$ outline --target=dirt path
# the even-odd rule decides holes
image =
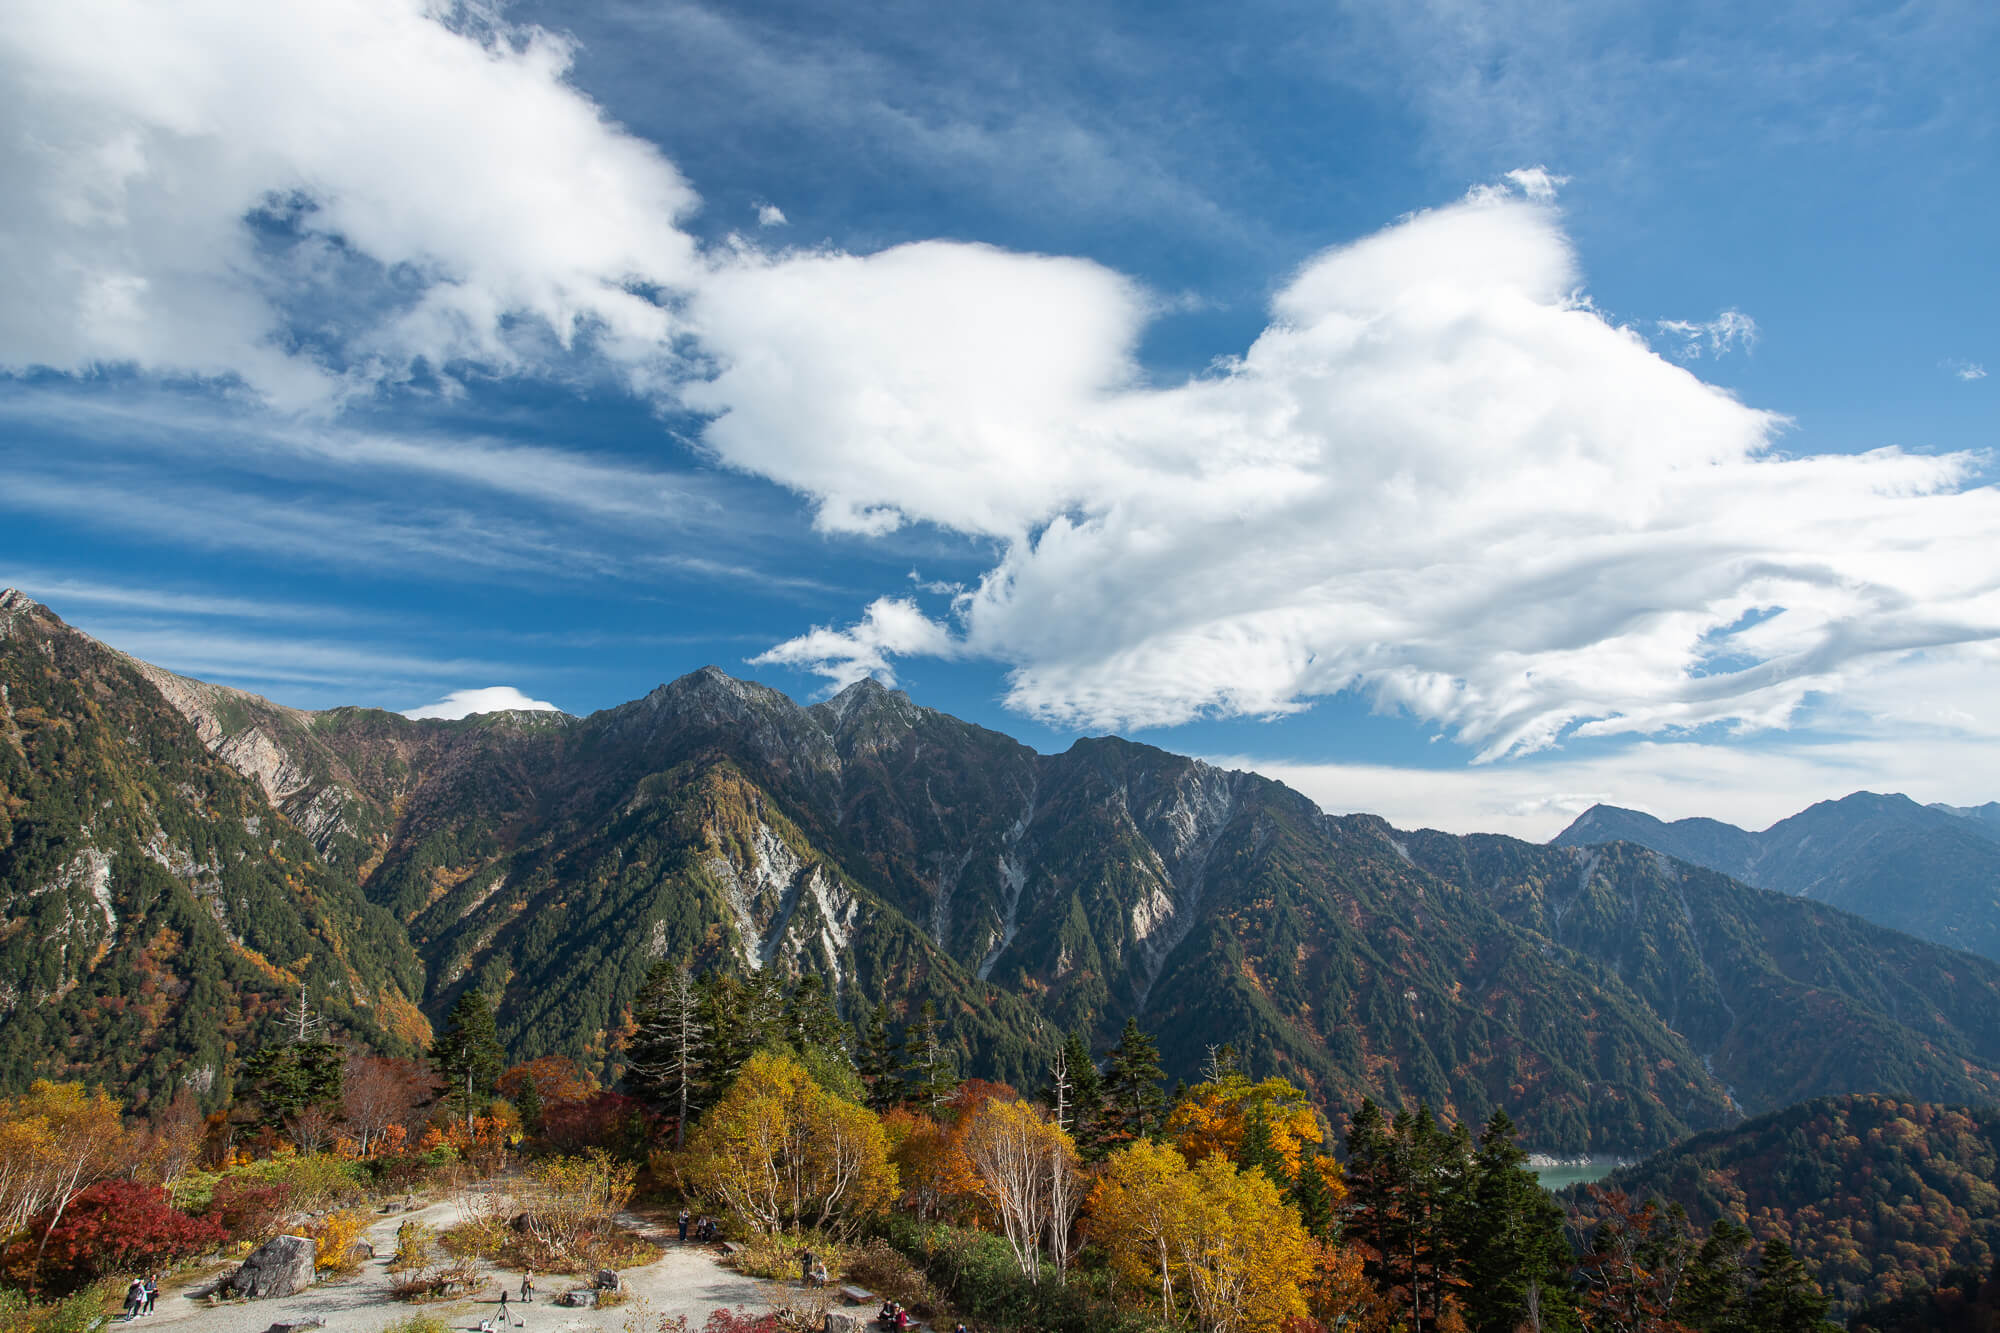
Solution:
[[[476,1331],[482,1320],[496,1317],[503,1283],[510,1294],[509,1313],[520,1322],[511,1333],[623,1333],[629,1324],[634,1333],[654,1333],[661,1318],[683,1314],[697,1331],[713,1309],[724,1306],[762,1312],[784,1297],[784,1284],[746,1277],[721,1266],[710,1247],[677,1245],[663,1227],[631,1214],[620,1218],[649,1238],[667,1242],[667,1252],[652,1264],[620,1271],[632,1297],[622,1306],[605,1309],[561,1307],[552,1302],[561,1292],[587,1284],[579,1278],[552,1274],[538,1277],[535,1302],[524,1307],[516,1299],[521,1274],[480,1265],[485,1284],[472,1297],[417,1306],[393,1299],[387,1267],[399,1225],[414,1220],[445,1230],[461,1220],[453,1204],[443,1203],[380,1218],[363,1234],[378,1254],[353,1277],[330,1280],[292,1297],[208,1306],[179,1292],[163,1292],[153,1314],[134,1322],[147,1326],[173,1326],[185,1333],[263,1333],[276,1323],[322,1318],[329,1333],[373,1333],[419,1312],[435,1315],[453,1328]]]

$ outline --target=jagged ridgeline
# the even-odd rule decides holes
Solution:
[[[587,719],[538,712],[421,723],[370,709],[299,713],[241,693],[134,666],[120,678],[138,708],[255,778],[244,797],[311,840],[304,857],[327,884],[352,883],[393,920],[422,964],[421,1005],[434,1020],[473,984],[495,997],[501,1036],[514,1059],[573,1053],[610,1070],[632,998],[659,957],[736,970],[819,971],[849,1017],[884,1000],[900,1024],[932,1002],[964,1072],[1039,1085],[1042,1055],[1060,1030],[1083,1029],[1104,1049],[1130,1015],[1158,1034],[1169,1076],[1193,1076],[1210,1044],[1232,1043],[1255,1073],[1284,1073],[1343,1111],[1366,1093],[1393,1106],[1425,1098],[1445,1116],[1476,1122],[1505,1107],[1536,1149],[1632,1153],[1800,1097],[1859,1089],[1944,1101],[1984,1100],[2000,1089],[2000,967],[1630,848],[1581,849],[1393,830],[1371,816],[1330,817],[1281,784],[1116,739],[1087,740],[1048,756],[864,681],[811,708],[709,667]],[[31,902],[49,877],[8,877],[7,894]],[[86,641],[41,612],[17,608],[46,634]]]

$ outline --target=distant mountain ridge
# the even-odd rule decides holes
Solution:
[[[1331,1107],[1426,1100],[1448,1117],[1475,1121],[1504,1105],[1537,1149],[1632,1153],[1801,1097],[1880,1088],[1935,1101],[2000,1101],[2000,967],[1629,846],[1600,850],[1396,830],[1372,815],[1331,817],[1282,784],[1107,736],[1047,756],[866,680],[812,706],[709,667],[590,717],[500,713],[447,723],[352,707],[307,713],[133,663],[20,598],[0,645],[0,683],[27,681],[50,700],[32,720],[49,743],[0,768],[0,808],[16,810],[13,835],[63,802],[59,740],[113,706],[161,735],[151,751],[118,751],[119,780],[134,791],[174,790],[176,754],[228,774],[227,788],[284,831],[299,920],[333,902],[391,935],[392,965],[341,979],[342,992],[384,996],[348,1026],[367,1039],[396,986],[434,1020],[471,984],[497,996],[502,1036],[515,1059],[566,1052],[611,1072],[630,1000],[655,959],[826,975],[849,1016],[882,999],[900,1024],[929,1002],[946,1022],[963,1069],[1034,1087],[1057,1032],[1080,1028],[1105,1045],[1131,1015],[1158,1034],[1170,1077],[1194,1075],[1210,1044],[1233,1043],[1251,1069],[1295,1077]],[[0,1063],[0,1078],[118,1065],[110,1014],[148,947],[113,885],[117,925],[98,930],[58,859],[22,859],[0,834],[0,905],[51,904],[21,945],[44,953],[76,931],[72,1003],[41,1034],[62,1055]],[[241,816],[189,806],[233,839]]]
[[[1623,839],[1720,872],[1754,886],[1824,902],[1933,942],[2000,960],[2000,803],[1964,808],[1920,805],[1906,796],[1858,792],[1839,800],[1819,803],[1758,833],[1710,819],[1684,819],[1667,823],[1641,812],[1604,805],[1593,806],[1553,840],[1553,846],[1594,846]]]

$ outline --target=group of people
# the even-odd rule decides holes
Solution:
[[[695,1219],[687,1209],[683,1208],[678,1215],[679,1240],[684,1243],[689,1239],[692,1229],[693,1237],[697,1242],[713,1242],[720,1238],[718,1225],[714,1219],[705,1215]]]
[[[879,1328],[905,1330],[913,1327],[914,1322],[908,1309],[893,1299],[885,1299],[875,1321]]]
[[[124,1303],[125,1316],[128,1321],[153,1312],[159,1289],[157,1274],[149,1274],[144,1277],[133,1277],[126,1293]]]

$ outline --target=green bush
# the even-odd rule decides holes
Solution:
[[[0,1286],[0,1333],[91,1333],[109,1323],[112,1303],[121,1296],[127,1283],[122,1279],[110,1278],[93,1284],[57,1301],[34,1304],[23,1291]]]
[[[959,1311],[1001,1327],[1055,1333],[1159,1333],[1163,1325],[1114,1304],[1103,1289],[1099,1273],[1073,1268],[1065,1284],[1058,1285],[1053,1269],[1045,1266],[1039,1281],[1031,1281],[1021,1273],[1007,1244],[996,1235],[937,1224],[925,1224],[903,1215],[892,1215],[882,1223],[881,1236],[922,1270]]]

